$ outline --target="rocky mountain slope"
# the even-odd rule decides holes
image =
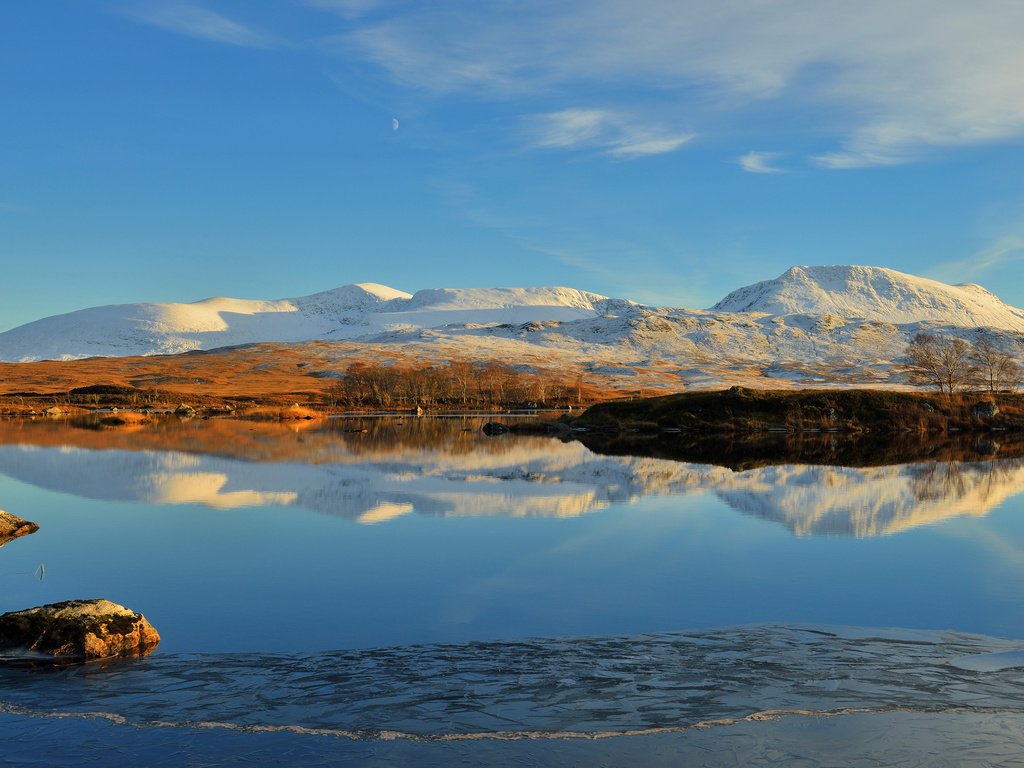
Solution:
[[[351,285],[309,296],[271,301],[214,298],[189,304],[149,303],[98,307],[46,318],[0,334],[0,361],[69,360],[92,356],[153,355],[258,343],[304,343],[312,362],[309,375],[326,375],[351,359],[496,360],[541,370],[574,371],[613,382],[615,386],[670,390],[685,381],[688,386],[720,386],[725,383],[784,385],[789,382],[831,385],[887,383],[910,338],[919,331],[948,333],[973,340],[982,334],[1007,351],[1019,352],[1024,334],[1024,313],[977,285],[951,286],[876,266],[793,267],[780,277],[736,290],[708,310],[654,307],[568,288],[431,289],[411,294],[376,284]]]

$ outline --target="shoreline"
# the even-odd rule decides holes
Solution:
[[[0,395],[0,418],[88,417],[137,416],[175,415],[202,418],[230,418],[289,421],[344,417],[556,417],[544,423],[557,432],[628,432],[644,434],[701,433],[821,433],[842,434],[875,432],[1024,431],[1024,394],[1009,392],[964,392],[946,396],[930,392],[867,388],[778,390],[733,387],[727,389],[686,391],[651,397],[596,398],[578,405],[502,402],[482,406],[447,403],[396,408],[347,407],[315,399],[280,396],[254,397],[226,397],[210,394],[166,398],[141,405],[131,401],[138,396],[61,393],[26,393]]]

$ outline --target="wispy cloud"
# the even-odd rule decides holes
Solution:
[[[387,5],[389,0],[305,0],[306,4],[312,7],[337,13],[344,17],[352,19]]]
[[[785,173],[786,171],[778,166],[774,165],[774,161],[781,157],[781,153],[773,152],[765,152],[751,151],[737,158],[735,162],[744,170],[751,173],[764,174],[774,174]]]
[[[967,279],[979,279],[986,273],[1006,263],[1024,261],[1024,237],[1017,235],[1009,235],[1000,238],[989,246],[974,253],[964,259],[943,263],[931,271],[939,279],[958,282]]]
[[[630,158],[661,154],[674,151],[694,138],[696,134],[690,133],[667,135],[657,138],[643,138],[647,133],[632,134],[627,140],[622,141],[609,150],[610,155],[620,157]]]
[[[527,120],[528,129],[532,137],[531,146],[543,149],[598,150],[608,155],[627,159],[673,152],[694,137],[693,133],[673,130],[664,126],[645,124],[630,116],[620,112],[602,109],[566,109],[555,112],[530,116]]]
[[[703,278],[698,274],[699,268],[687,273],[685,280],[666,268],[661,254],[653,254],[637,244],[626,242],[608,242],[573,245],[553,245],[541,243],[534,239],[517,239],[518,245],[548,257],[596,281],[615,288],[611,292],[613,298],[623,298],[651,305],[682,307],[697,307],[706,305],[708,297],[700,295],[694,288],[703,288]],[[631,268],[625,273],[618,264],[625,259]]]
[[[172,32],[203,40],[245,47],[270,48],[282,44],[279,39],[260,32],[215,12],[194,4],[182,2],[159,2],[143,5],[134,5],[119,9],[122,15],[140,22],[165,29]]]
[[[570,267],[575,275],[566,284],[612,296],[656,305],[697,307],[707,305],[721,297],[703,295],[704,279],[700,258],[686,259],[685,250],[673,245],[653,249],[635,241],[605,237],[574,231],[549,231],[550,217],[545,215],[526,215],[487,201],[471,182],[447,179],[436,182],[436,188],[457,215],[473,225],[490,229],[517,247],[546,257],[561,265]],[[680,277],[679,261],[688,263]]]
[[[811,158],[820,167],[839,169],[911,162],[943,149],[1024,137],[1024,3],[1014,0],[863,0],[854,4],[845,0],[775,0],[770,3],[753,0],[633,0],[570,0],[555,4],[532,0],[496,5],[449,0],[427,5],[400,5],[345,35],[345,47],[380,65],[396,82],[423,92],[471,94],[475,98],[504,99],[527,93],[576,93],[588,87],[621,92],[620,105],[642,100],[650,115],[740,112],[756,102],[793,100],[816,114],[815,125],[833,125],[833,148]],[[633,142],[637,147],[658,150],[657,138]]]

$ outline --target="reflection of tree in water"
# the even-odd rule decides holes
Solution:
[[[410,416],[406,418],[385,417],[377,418],[354,418],[332,419],[317,431],[341,439],[355,452],[403,449],[435,449],[453,453],[466,453],[472,451],[504,452],[509,441],[493,440],[481,437],[483,424],[490,419],[481,417],[445,418]]]
[[[1006,486],[1024,463],[1021,459],[1005,459],[978,462],[950,461],[908,466],[911,491],[920,503],[962,499],[971,493],[979,502],[987,503],[998,496],[1004,495]]]
[[[358,417],[303,421],[265,422],[223,418],[182,420],[174,416],[162,417],[131,431],[73,424],[63,420],[9,421],[0,425],[0,444],[28,444],[40,446],[66,446],[97,450],[113,449],[178,451],[222,456],[257,461],[295,461],[316,464],[356,457],[384,457],[426,450],[458,455],[473,453],[501,455],[521,447],[522,441],[549,440],[545,438],[494,439],[483,436],[482,425],[493,417],[439,418],[410,416]]]

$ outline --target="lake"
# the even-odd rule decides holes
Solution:
[[[1024,459],[988,449],[961,458],[852,466],[766,461],[707,463],[597,452],[576,441],[540,436],[482,435],[483,418],[341,418],[292,424],[170,418],[132,429],[49,421],[0,421],[0,507],[42,527],[0,549],[1,612],[73,598],[104,597],[145,614],[164,638],[148,659],[45,671],[0,669],[0,728],[11,760],[69,766],[100,755],[146,756],[147,764],[459,764],[679,764],[747,763],[785,754],[912,764],[933,748],[936,761],[997,760],[1024,749]],[[185,751],[200,763],[176,762]]]

